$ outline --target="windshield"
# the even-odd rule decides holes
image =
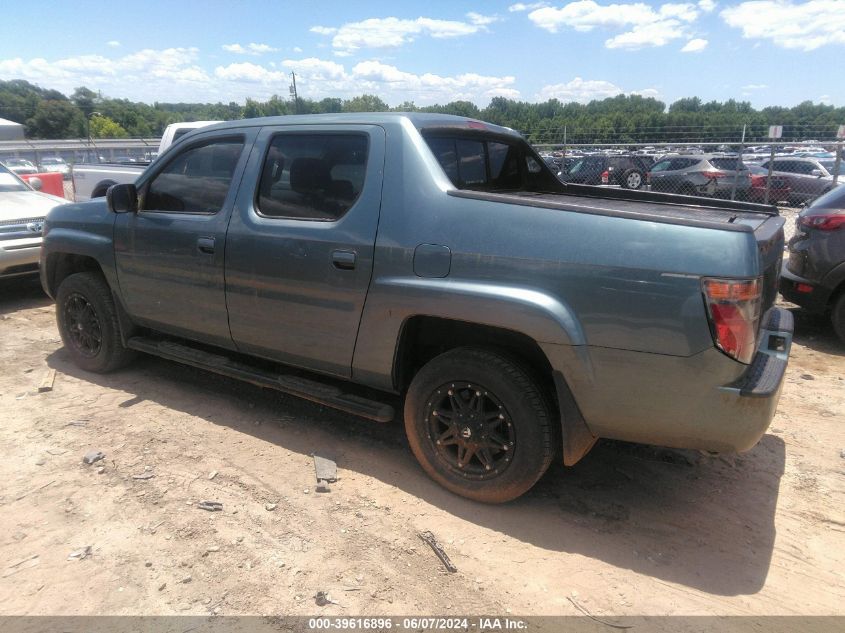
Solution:
[[[24,182],[11,172],[2,164],[0,164],[0,192],[7,192],[30,191],[29,187]]]

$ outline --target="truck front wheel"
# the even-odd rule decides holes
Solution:
[[[116,308],[108,284],[98,272],[81,272],[69,276],[60,284],[56,297],[56,314],[58,328],[65,347],[76,365],[88,371],[104,373],[114,370],[124,365],[132,359],[134,352],[124,347],[121,340]]]
[[[442,486],[461,496],[488,503],[503,503],[518,497],[530,489],[549,467],[553,454],[550,410],[541,388],[525,369],[507,357],[488,350],[472,348],[457,348],[444,353],[427,363],[414,377],[407,393],[404,410],[405,428],[412,451],[428,475]]]

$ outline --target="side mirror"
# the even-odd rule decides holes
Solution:
[[[107,190],[106,197],[109,210],[115,213],[121,213],[136,212],[138,208],[138,199],[137,190],[134,184],[117,184],[112,186]]]
[[[822,176],[823,175],[821,170],[817,169],[813,169],[811,172],[811,175],[816,177],[821,178]]]
[[[28,179],[28,184],[36,191],[42,191],[43,183],[41,179],[37,177],[33,177]]]

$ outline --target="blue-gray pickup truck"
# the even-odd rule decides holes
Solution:
[[[279,390],[377,421],[389,422],[401,400],[409,445],[425,471],[448,490],[482,502],[504,502],[527,492],[557,456],[574,465],[600,437],[712,451],[746,451],[756,444],[775,413],[792,340],[792,315],[774,305],[783,250],[783,221],[775,207],[561,183],[519,133],[479,121],[442,115],[385,113],[280,117],[229,122],[197,130],[177,142],[133,184],[113,185],[106,199],[57,207],[46,217],[41,262],[42,284],[56,303],[58,327],[68,353],[82,369],[103,373],[121,367],[140,351]]]

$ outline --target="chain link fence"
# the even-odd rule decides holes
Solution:
[[[628,132],[601,130],[572,130],[564,128],[539,128],[523,132],[563,181],[603,186],[611,186],[775,204],[787,207],[800,207],[845,183],[845,152],[842,140],[836,138],[836,130],[829,127],[795,126],[783,129],[783,135],[791,140],[770,141],[761,130],[747,128],[702,126],[644,129]]]

